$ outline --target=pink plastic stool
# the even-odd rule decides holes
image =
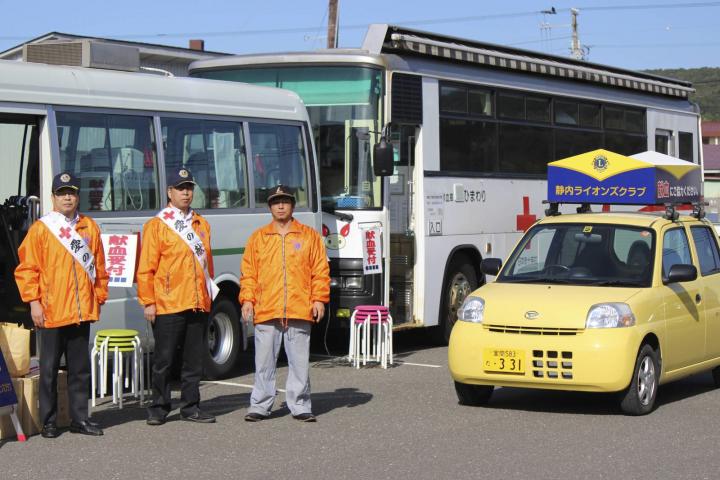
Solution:
[[[348,360],[354,363],[355,368],[359,368],[361,352],[363,357],[363,365],[367,364],[369,354],[376,361],[380,362],[382,368],[387,368],[388,363],[393,365],[393,355],[392,334],[393,322],[388,307],[376,305],[360,305],[355,308],[350,320],[350,339]]]

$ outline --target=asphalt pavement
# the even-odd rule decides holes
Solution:
[[[284,396],[280,391],[272,417],[257,423],[244,423],[252,382],[252,355],[246,354],[233,378],[204,382],[201,388],[204,408],[217,416],[217,424],[204,425],[181,421],[176,409],[165,426],[147,427],[145,410],[129,399],[121,411],[106,399],[92,414],[105,428],[105,436],[94,438],[66,432],[53,441],[35,435],[26,442],[0,441],[0,479],[112,479],[151,478],[174,479],[207,478],[272,479],[301,478],[326,479],[481,479],[555,479],[562,478],[615,479],[657,478],[664,479],[720,479],[720,457],[716,454],[720,435],[720,390],[714,390],[711,375],[703,374],[659,388],[658,409],[646,417],[625,417],[618,412],[614,396],[504,388],[496,391],[488,407],[478,408],[459,406],[447,368],[447,347],[432,346],[417,332],[396,333],[396,365],[386,370],[370,366],[356,370],[337,357],[313,356],[311,374],[314,412],[318,417],[317,424],[296,422],[282,403]],[[284,363],[280,366],[278,388],[283,389],[287,371]]]

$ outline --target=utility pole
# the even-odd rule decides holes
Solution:
[[[572,21],[571,23],[572,31],[571,54],[573,58],[580,60],[585,60],[585,53],[583,49],[580,44],[578,32],[578,26],[577,17],[580,11],[576,8],[571,8]]]
[[[328,49],[337,48],[338,42],[338,0],[329,0],[328,11],[328,23],[327,46]]]

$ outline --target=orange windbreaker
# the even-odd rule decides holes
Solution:
[[[172,230],[158,218],[154,217],[145,224],[143,231],[137,278],[138,301],[144,306],[155,304],[157,314],[167,314],[190,310],[210,311],[211,299],[207,291],[203,269],[192,251],[176,232]],[[210,227],[207,221],[196,212],[193,212],[192,229],[200,236],[207,255],[210,278],[214,277],[213,261],[210,245]]]
[[[105,258],[98,225],[90,218],[81,214],[74,229],[87,243],[95,259],[96,277],[94,286],[83,268],[72,256],[43,222],[38,220],[32,225],[18,250],[20,262],[15,271],[15,277],[22,300],[28,302],[39,300],[43,308],[45,316],[45,328],[55,328],[79,323],[83,321],[95,321],[99,319],[100,307],[108,298],[108,275],[105,269]]]
[[[315,301],[328,303],[330,289],[329,266],[323,242],[319,234],[311,228],[293,219],[289,231],[284,237],[276,232],[272,223],[258,229],[249,238],[241,263],[241,288],[239,299],[241,304],[248,301],[254,304],[254,323],[260,323],[275,319],[294,319],[312,321],[312,306]]]

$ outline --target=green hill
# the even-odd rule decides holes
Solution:
[[[648,73],[692,82],[693,86],[696,90],[695,94],[691,95],[691,100],[699,104],[703,120],[720,120],[720,68],[715,68],[703,67],[705,68],[685,69],[667,69],[645,70]]]

